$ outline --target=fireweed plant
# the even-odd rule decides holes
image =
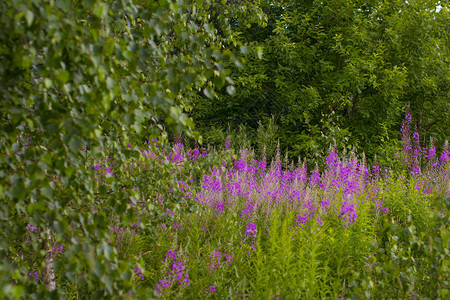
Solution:
[[[432,142],[427,149],[420,147],[419,133],[411,131],[412,118],[408,114],[402,129],[403,151],[397,156],[404,169],[400,173],[374,163],[368,164],[364,156],[358,158],[355,152],[341,156],[331,147],[324,165],[308,170],[306,160],[295,162],[281,161],[279,152],[274,160],[268,163],[264,157],[257,159],[252,151],[244,149],[237,152],[227,143],[222,151],[211,151],[207,149],[186,149],[177,137],[172,147],[162,140],[150,140],[143,146],[129,145],[129,150],[137,154],[120,169],[109,159],[98,161],[89,154],[89,146],[84,149],[98,192],[97,201],[90,206],[77,208],[90,212],[93,220],[100,218],[109,224],[110,235],[104,242],[106,249],[129,265],[132,276],[126,278],[134,285],[137,298],[220,299],[362,299],[401,298],[446,299],[449,294],[449,225],[448,212],[450,192],[449,173],[450,152],[447,143],[439,155]],[[131,182],[147,182],[133,187],[138,196],[126,204],[130,214],[118,215],[107,206],[114,194],[108,189],[115,176],[127,176]],[[83,274],[74,274],[74,281],[58,281],[58,272],[64,272],[64,244],[54,244],[56,279],[69,298],[89,298],[96,292],[87,289]],[[39,263],[33,254],[38,250],[31,247],[20,251],[15,259],[27,267],[30,282],[41,285]],[[24,220],[25,240],[39,238],[40,230]],[[83,229],[72,223],[72,231]],[[93,247],[91,256],[97,252]],[[137,179],[145,177],[147,181]]]

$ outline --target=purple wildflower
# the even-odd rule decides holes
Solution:
[[[142,273],[140,268],[138,267],[137,267],[134,269],[135,279],[140,278],[142,280],[144,280],[144,275]]]
[[[176,231],[180,229],[182,227],[176,222],[174,222],[172,228],[173,226],[173,230]]]
[[[26,229],[26,230],[30,232],[34,232],[37,228],[34,226],[30,224],[27,224]]]
[[[355,209],[355,206],[347,201],[344,201],[341,208],[341,212],[338,217],[342,218],[348,222],[353,224],[358,217],[358,216]]]
[[[38,272],[31,272],[27,274],[29,275],[29,276],[34,278],[37,283],[39,281],[38,276]]]
[[[314,186],[318,186],[320,182],[320,173],[318,172],[313,172],[310,177],[310,184]]]
[[[160,296],[165,288],[169,288],[171,284],[170,283],[170,282],[165,280],[161,280],[157,283],[156,288],[157,291]]]
[[[333,167],[336,163],[338,159],[338,154],[335,152],[331,151],[327,157],[326,160],[326,165],[329,167]]]
[[[209,286],[209,287],[205,289],[205,293],[215,293],[216,291],[216,287],[214,286]]]
[[[306,224],[306,223],[308,219],[308,215],[306,212],[303,216],[299,215],[297,217],[294,221],[296,226],[298,226],[302,228],[304,227],[302,225]]]
[[[211,260],[210,269],[213,270],[218,270],[216,269],[220,266],[222,253],[218,251],[213,251],[212,255],[211,256]]]
[[[178,251],[174,250],[173,251],[169,249],[166,253],[164,260],[165,262],[168,259],[172,260],[176,260],[177,256],[177,252]]]
[[[256,238],[257,231],[256,224],[250,223],[248,223],[246,229],[245,233],[254,238]]]
[[[53,247],[52,248],[52,252],[55,252],[55,254],[59,253],[63,251],[63,246],[64,246],[62,243],[61,245]]]
[[[228,264],[231,265],[233,261],[233,256],[232,252],[230,255],[227,255],[225,252],[224,254],[225,258]]]

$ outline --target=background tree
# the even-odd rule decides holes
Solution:
[[[223,93],[213,102],[204,98],[198,100],[193,115],[200,131],[210,137],[209,128],[225,129],[228,122],[233,129],[240,125],[246,126],[254,133],[258,127],[258,121],[266,119],[273,115],[279,128],[278,133],[282,147],[288,149],[290,153],[322,157],[329,145],[336,142],[340,148],[350,148],[355,145],[372,157],[377,153],[383,157],[397,149],[399,144],[401,120],[409,104],[413,114],[419,121],[419,128],[427,138],[434,137],[440,146],[449,135],[450,106],[449,91],[449,14],[448,5],[439,1],[341,1],[265,1],[260,5],[267,17],[267,27],[253,25],[249,28],[237,25],[235,29],[243,42],[252,45],[252,51],[242,70],[235,70],[233,78],[237,87],[236,95],[231,97]],[[263,49],[262,59],[258,58],[258,47]]]

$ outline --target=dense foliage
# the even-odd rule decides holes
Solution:
[[[448,2],[438,1],[343,1],[265,1],[260,5],[268,19],[266,26],[253,25],[249,28],[238,23],[235,27],[241,40],[251,45],[251,52],[243,69],[233,71],[233,78],[237,85],[237,93],[232,97],[220,93],[215,100],[199,99],[194,108],[193,116],[201,132],[212,142],[220,144],[227,135],[234,136],[239,133],[239,127],[244,127],[253,147],[257,147],[259,137],[256,130],[267,126],[272,115],[278,128],[275,139],[280,139],[282,149],[286,149],[292,155],[305,155],[325,158],[329,144],[336,142],[340,148],[350,150],[354,144],[371,158],[376,154],[383,159],[386,154],[394,154],[399,140],[398,128],[409,105],[417,121],[418,128],[426,139],[433,137],[441,147],[450,134],[450,82],[449,13]]]
[[[189,298],[409,298],[445,299],[449,294],[448,280],[449,242],[448,223],[449,173],[448,124],[449,120],[448,7],[430,1],[358,2],[183,0],[136,1],[5,0],[0,5],[0,299]],[[291,154],[308,154],[312,159],[294,162],[281,156],[281,148]],[[361,148],[370,154],[378,153],[387,166],[367,162]],[[426,149],[420,146],[424,136],[436,138]],[[409,105],[410,110],[399,133],[400,117]],[[182,145],[184,136],[193,146]],[[414,128],[413,116],[420,122]]]

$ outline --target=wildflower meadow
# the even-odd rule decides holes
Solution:
[[[411,131],[411,120],[408,114],[402,127],[403,151],[397,154],[397,166],[379,166],[376,161],[368,164],[363,153],[340,153],[331,146],[323,166],[316,165],[310,169],[307,159],[292,161],[278,153],[269,163],[264,156],[258,159],[249,149],[234,149],[227,142],[221,150],[186,149],[179,139],[171,146],[154,139],[140,147],[129,145],[130,151],[138,151],[139,155],[117,170],[113,160],[99,161],[84,148],[99,197],[91,206],[77,208],[87,211],[90,219],[106,222],[109,229],[108,238],[103,241],[110,257],[115,257],[128,264],[132,275],[127,279],[135,289],[130,298],[141,297],[172,299],[434,299],[447,299],[449,291],[449,225],[448,210],[450,203],[449,158],[448,143],[439,154],[432,144],[421,148],[418,133]],[[59,280],[60,272],[67,272],[64,244],[55,243],[51,249],[55,260],[56,284],[62,287],[67,298],[77,299],[96,297],[96,287],[87,285],[82,272],[73,274],[73,280]],[[134,187],[135,199],[125,205],[132,214],[118,215],[107,204],[114,194],[109,192],[108,180],[121,173],[129,177],[146,176],[148,184]],[[36,285],[43,285],[39,261],[35,261],[37,249],[30,248],[19,251],[16,260],[28,270],[29,281]],[[158,180],[158,168],[163,164],[171,167],[171,185],[165,190],[151,188],[152,182]],[[39,239],[40,229],[24,218],[25,240]],[[78,224],[69,224],[73,232],[84,230]]]

